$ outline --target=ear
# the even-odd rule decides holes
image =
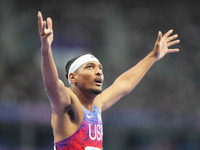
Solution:
[[[70,73],[69,78],[69,79],[71,83],[75,83],[77,81],[77,77],[76,73]]]

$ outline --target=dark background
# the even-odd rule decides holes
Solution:
[[[50,124],[51,110],[43,85],[40,68],[41,57],[40,52],[40,41],[37,26],[37,13],[40,9],[44,18],[51,17],[53,21],[54,37],[54,41],[52,46],[55,62],[57,66],[60,78],[68,85],[65,75],[64,68],[66,63],[70,58],[88,51],[92,52],[103,63],[105,79],[104,84],[104,89],[110,85],[123,72],[133,66],[150,52],[153,48],[157,37],[158,31],[166,32],[170,29],[174,29],[174,33],[178,33],[181,43],[177,46],[181,52],[174,54],[169,54],[154,65],[133,92],[132,92],[108,110],[103,112],[104,128],[104,150],[200,150],[200,104],[199,100],[200,72],[200,1],[175,1],[121,0],[110,1],[102,0],[85,1],[67,0],[60,1],[31,0],[27,1],[23,0],[1,0],[0,3],[0,150],[48,150],[53,149],[53,136]]]

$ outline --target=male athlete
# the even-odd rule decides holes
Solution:
[[[41,67],[43,80],[45,87],[46,93],[49,99],[52,109],[51,125],[53,130],[54,138],[54,150],[102,150],[103,132],[101,114],[101,112],[109,108],[121,98],[131,92],[139,82],[154,63],[164,57],[168,53],[178,52],[180,50],[167,48],[180,42],[177,38],[178,34],[171,35],[174,30],[170,30],[162,36],[162,32],[159,32],[155,45],[152,51],[143,59],[140,62],[118,77],[110,87],[102,91],[102,86],[104,78],[101,64],[97,58],[90,54],[86,54],[73,59],[69,61],[66,67],[66,75],[70,85],[70,87],[65,87],[64,83],[59,79],[56,67],[52,56],[51,45],[53,41],[53,35],[52,22],[51,18],[47,18],[47,21],[43,21],[42,13],[38,11],[38,25],[41,42],[41,47],[42,63]]]

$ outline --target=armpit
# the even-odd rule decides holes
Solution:
[[[75,119],[74,112],[71,105],[67,105],[64,109],[64,113],[65,111],[69,116],[71,120],[74,120]]]

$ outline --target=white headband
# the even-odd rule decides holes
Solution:
[[[94,61],[100,63],[98,59],[92,55],[90,54],[86,54],[76,59],[71,65],[68,72],[68,81],[70,85],[70,82],[69,77],[70,73],[73,73],[77,70],[84,64],[87,62]]]

